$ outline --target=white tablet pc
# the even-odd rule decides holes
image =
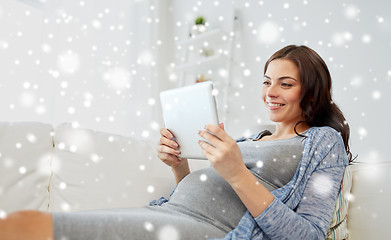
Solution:
[[[181,153],[178,157],[194,159],[206,159],[198,143],[198,140],[205,140],[198,135],[198,131],[204,129],[205,125],[210,124],[219,125],[215,96],[212,94],[213,88],[211,80],[206,82],[198,83],[193,85],[167,90],[160,93],[160,97],[162,106],[163,116],[165,127],[173,133],[180,148]]]

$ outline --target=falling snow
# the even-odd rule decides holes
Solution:
[[[173,226],[169,225],[168,225],[166,226],[165,226],[160,229],[159,228],[158,236],[158,240],[176,240],[180,239],[179,231]]]
[[[5,219],[7,217],[7,213],[4,211],[0,209],[0,219]]]
[[[147,189],[148,193],[153,193],[155,190],[154,186],[148,186]]]
[[[61,54],[58,56],[57,65],[60,71],[67,74],[74,74],[81,66],[81,61],[78,55],[72,51],[70,50],[66,52]]]
[[[0,61],[2,65],[0,87],[2,121],[17,121],[70,122],[74,128],[85,127],[156,142],[161,126],[159,91],[175,87],[184,79],[186,84],[194,82],[195,77],[176,70],[186,59],[185,54],[202,55],[195,43],[182,48],[179,43],[188,40],[195,16],[205,15],[207,20],[205,32],[220,28],[225,32],[215,39],[202,41],[203,48],[213,48],[220,43],[212,55],[222,57],[222,64],[209,64],[203,74],[214,81],[216,87],[213,92],[225,124],[228,132],[236,137],[249,136],[269,121],[261,105],[261,84],[263,73],[263,64],[274,51],[287,44],[306,44],[318,51],[329,67],[333,80],[333,98],[344,112],[351,129],[351,147],[353,155],[359,154],[359,161],[374,162],[387,157],[389,145],[387,138],[391,133],[387,126],[390,116],[388,109],[391,89],[391,67],[388,54],[391,47],[390,17],[387,11],[390,7],[388,2],[374,4],[366,1],[352,3],[330,2],[319,11],[317,3],[305,0],[276,2],[258,1],[199,1],[189,4],[173,1],[170,7],[170,19],[159,13],[165,5],[153,6],[140,0],[121,3],[108,2],[80,1],[60,1],[55,4],[46,4],[44,9],[38,9],[25,3],[30,1],[5,1],[0,4]],[[0,154],[0,168],[13,172],[21,178],[28,177],[33,170],[46,179],[65,169],[64,160],[50,152],[37,156],[36,164],[21,164],[13,157]],[[91,136],[87,134],[74,134],[70,133],[60,142],[56,142],[56,150],[74,154],[87,153],[84,168],[89,169],[101,166],[111,158],[103,155],[90,144]],[[157,226],[147,220],[143,225],[146,231],[157,233],[160,240],[175,240],[181,237],[175,226]],[[38,147],[43,139],[32,131],[11,144],[11,148],[22,152],[30,145]],[[129,178],[123,181],[130,189],[139,182],[131,178],[133,174],[147,174],[155,168],[148,164],[156,159],[152,157],[135,165],[135,172],[129,171]],[[312,182],[320,195],[329,193],[331,180],[324,176],[319,176]],[[61,179],[53,185],[63,192],[69,191],[74,183],[67,179]],[[149,196],[159,193],[158,185],[148,183],[139,188]],[[73,211],[78,203],[60,201],[59,208],[63,211]],[[368,179],[376,179],[382,169],[370,167],[366,170]],[[98,186],[103,186],[108,175],[101,173],[91,179]],[[119,140],[113,135],[104,140],[106,144],[113,145]],[[236,22],[231,21],[233,10],[239,10]],[[105,196],[103,201],[116,202],[115,196]],[[208,175],[200,174],[199,181],[207,183]],[[130,154],[126,147],[120,147],[119,154]],[[0,219],[7,217],[7,212],[0,208]],[[370,217],[379,219],[380,213],[372,212]],[[6,192],[6,187],[0,185],[0,196]],[[255,165],[261,169],[265,164],[259,160]],[[88,179],[84,178],[79,181],[81,185],[88,184]],[[142,10],[144,17],[137,17],[137,10]],[[348,200],[354,202],[357,197],[350,194]],[[131,194],[122,193],[122,198],[131,198]],[[25,184],[21,181],[18,186]]]
[[[278,25],[273,22],[268,21],[268,22],[263,23],[259,28],[258,33],[258,39],[260,43],[269,44],[275,43],[278,39],[280,35],[280,31]]]
[[[26,167],[23,166],[19,168],[19,173],[21,174],[25,174],[27,171]]]
[[[331,190],[333,185],[331,180],[328,176],[322,175],[317,175],[313,181],[314,188],[320,196],[321,195],[327,195]]]
[[[71,211],[71,205],[70,207],[69,203],[63,202],[61,205],[61,207],[62,211],[67,212]]]
[[[30,143],[35,143],[37,140],[37,138],[34,134],[30,133],[29,135],[28,133],[26,137],[27,139]]]
[[[124,90],[131,87],[130,76],[130,74],[126,69],[117,67],[118,68],[109,69],[103,76],[104,80],[108,83],[108,86],[113,88],[115,90]]]
[[[201,174],[200,177],[201,182],[202,181],[206,181],[207,179],[207,175],[205,174]]]
[[[264,164],[263,161],[257,161],[256,165],[258,168],[262,168]]]
[[[144,224],[144,228],[148,231],[150,232],[154,230],[154,225],[150,222],[145,222]]]
[[[367,136],[368,132],[367,131],[364,127],[359,127],[358,129],[358,133],[360,137],[360,139],[362,139]]]
[[[356,19],[358,16],[360,12],[360,8],[359,10],[356,6],[352,5],[349,5],[345,7],[345,14],[346,18],[351,19]]]
[[[62,182],[59,184],[59,188],[63,190],[67,188],[67,184],[65,182]]]

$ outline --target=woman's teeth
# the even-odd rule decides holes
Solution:
[[[268,105],[272,107],[276,107],[285,105],[286,104],[274,103],[268,103]]]

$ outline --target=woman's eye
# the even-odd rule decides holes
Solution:
[[[263,85],[270,85],[270,82],[269,81],[265,81],[264,80]]]
[[[280,84],[284,87],[291,87],[292,85],[293,84],[285,83]]]

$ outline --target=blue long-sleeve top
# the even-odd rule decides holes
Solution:
[[[343,176],[345,168],[348,164],[348,159],[345,149],[343,139],[337,131],[329,127],[312,127],[307,132],[305,141],[303,154],[292,180],[282,187],[271,192],[275,197],[272,203],[258,216],[254,218],[248,211],[244,214],[237,226],[222,239],[227,240],[247,240],[276,239],[280,240],[287,239],[325,239],[330,223]],[[167,201],[167,199],[161,198],[160,200],[151,202],[151,205],[160,205]]]

